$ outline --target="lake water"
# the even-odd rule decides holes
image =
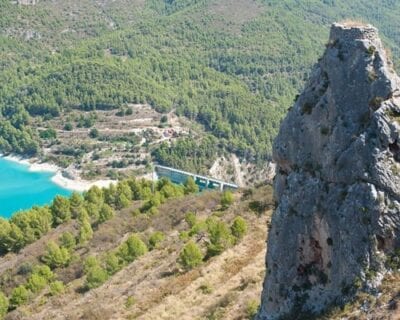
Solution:
[[[33,172],[29,171],[29,166],[2,158],[0,158],[0,217],[9,218],[14,212],[25,209],[28,209],[35,205],[40,205],[49,204],[56,195],[62,195],[66,196],[72,193],[70,190],[63,189],[51,181],[53,173],[49,172]]]

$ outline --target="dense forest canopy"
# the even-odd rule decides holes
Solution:
[[[250,1],[218,0],[76,1],[53,1],[41,0],[36,6],[18,6],[7,0],[0,0],[0,25],[0,151],[33,154],[40,152],[40,137],[30,125],[30,117],[42,117],[44,121],[69,110],[116,109],[125,103],[147,103],[162,112],[175,110],[177,114],[198,122],[220,142],[213,152],[228,151],[253,161],[263,161],[270,158],[272,141],[276,133],[281,119],[303,85],[311,66],[317,59],[331,23],[336,20],[357,19],[369,22],[379,27],[388,47],[392,49],[396,61],[399,56],[400,22],[396,18],[400,12],[400,4],[393,0],[370,1],[358,0],[349,2],[342,0],[276,0]],[[192,143],[177,144],[177,150],[166,150],[165,144],[153,153],[159,161],[169,164],[179,163],[178,158],[188,152],[181,147]]]

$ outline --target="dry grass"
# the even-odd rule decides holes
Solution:
[[[67,283],[67,289],[64,295],[56,297],[46,296],[46,291],[26,306],[18,309],[8,315],[9,319],[138,319],[218,319],[246,319],[250,301],[253,305],[259,299],[264,275],[265,241],[267,225],[271,211],[259,216],[249,209],[249,202],[254,201],[270,201],[272,196],[271,187],[261,187],[245,197],[238,193],[234,204],[227,210],[220,213],[222,219],[229,223],[239,214],[245,217],[249,224],[249,232],[239,244],[210,259],[199,267],[183,274],[176,262],[184,242],[179,239],[179,230],[187,230],[187,225],[184,219],[186,212],[191,211],[197,212],[198,216],[205,218],[218,210],[220,197],[219,192],[210,192],[168,201],[159,208],[160,213],[152,217],[141,216],[132,217],[130,212],[138,203],[131,208],[124,210],[98,228],[86,249],[79,250],[77,260],[67,268],[56,270],[57,276]],[[131,232],[141,233],[143,237],[157,230],[162,230],[167,236],[160,249],[154,250],[132,263],[109,279],[103,286],[85,293],[79,291],[84,281],[81,263],[89,254],[102,255],[119,244]],[[199,290],[205,284],[213,290]],[[135,302],[127,304],[127,298]]]
[[[340,320],[344,319],[355,320],[400,320],[400,273],[398,273],[388,274],[385,278],[380,289],[381,291],[378,297],[370,295],[366,293],[359,293],[353,302],[347,304],[341,308],[337,307],[332,309],[325,315],[318,318],[317,320]]]

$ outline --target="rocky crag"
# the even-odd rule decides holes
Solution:
[[[277,164],[277,175],[274,182],[277,205],[268,239],[267,272],[262,295],[262,303],[257,318],[261,320],[286,319],[304,319],[305,314],[321,313],[332,305],[345,303],[359,290],[365,290],[371,293],[378,292],[383,275],[390,270],[388,261],[393,260],[400,244],[400,81],[374,26],[354,23],[333,24],[326,51],[315,67],[308,83],[283,122],[274,144],[274,158]]]

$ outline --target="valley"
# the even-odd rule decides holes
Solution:
[[[8,12],[0,21],[1,55],[1,104],[3,119],[1,125],[2,136],[10,138],[0,142],[1,150],[55,162],[73,175],[78,171],[85,179],[94,179],[98,176],[117,176],[126,172],[147,173],[145,163],[154,162],[204,174],[216,165],[221,177],[248,186],[268,179],[268,173],[262,170],[270,162],[272,142],[281,119],[304,83],[309,68],[320,52],[315,42],[322,45],[331,22],[347,15],[370,20],[380,27],[396,61],[398,57],[397,36],[387,24],[386,19],[399,9],[384,3],[380,6],[379,15],[372,15],[376,5],[359,0],[351,6],[341,1],[322,3],[313,0],[314,12],[293,1],[198,1],[182,0],[169,3],[160,0],[138,1],[39,1],[32,5],[17,5],[11,1],[2,0],[0,4],[2,12]],[[114,115],[130,110],[129,105],[152,106],[155,122],[149,125],[156,133],[149,145],[137,152],[142,137],[133,135],[125,142],[118,141],[112,161],[101,160],[102,154],[108,155],[111,149],[108,144],[119,139],[116,131],[104,130],[101,139],[87,137],[92,129],[95,136],[98,125],[105,130],[108,126],[87,118],[97,115],[106,122],[119,122]],[[184,122],[183,129],[190,132],[161,143],[157,112],[172,115]],[[234,173],[228,164],[232,156],[237,157],[241,165],[240,173]],[[64,127],[72,122],[73,136],[85,137],[82,142],[71,141]],[[128,132],[137,130],[131,114],[120,118],[121,124],[125,119],[131,128],[123,128]],[[136,148],[127,159],[122,160],[129,148]],[[91,155],[99,158],[88,165]],[[217,164],[216,159],[228,159]],[[199,153],[190,152],[194,148],[198,149]],[[64,147],[70,141],[72,146]]]
[[[400,25],[400,1],[385,0],[0,0],[0,154],[23,163],[28,183],[8,166],[0,167],[0,176],[5,179],[0,195],[2,202],[18,202],[9,210],[0,213],[0,320],[38,319],[105,320],[113,319],[182,320],[400,320],[399,163],[400,156],[399,101]],[[157,164],[236,184],[235,190],[200,189],[192,177],[177,184],[165,178],[154,179],[153,171]]]

